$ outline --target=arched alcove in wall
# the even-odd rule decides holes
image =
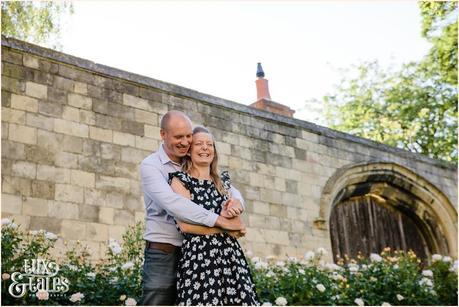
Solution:
[[[406,250],[412,249],[420,258],[426,258],[430,255],[436,253],[453,256],[457,256],[457,212],[448,199],[439,189],[423,177],[404,167],[394,163],[382,162],[368,162],[347,166],[337,171],[328,181],[323,190],[320,206],[320,218],[316,221],[329,228],[333,253],[335,257],[347,255],[353,257],[359,252],[367,255],[372,252],[379,253],[384,247],[389,246],[395,249]]]

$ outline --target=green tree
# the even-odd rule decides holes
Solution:
[[[73,7],[71,3],[66,2],[44,1],[1,1],[1,33],[6,36],[13,37],[30,42],[38,44],[48,44],[50,47],[59,48],[59,37],[61,26],[61,19],[67,14],[73,13]]]
[[[429,54],[419,62],[405,64],[399,69],[381,68],[377,62],[366,62],[345,70],[346,74],[336,88],[335,93],[324,96],[324,117],[327,125],[335,129],[415,152],[427,155],[433,158],[456,162],[458,158],[457,145],[458,112],[457,97],[457,2],[444,2],[424,3],[420,4],[423,19],[422,34],[433,44]]]

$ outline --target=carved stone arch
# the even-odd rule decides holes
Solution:
[[[413,235],[417,239],[425,241],[426,248],[424,257],[434,253],[457,256],[457,211],[443,192],[426,179],[407,168],[394,163],[384,162],[366,162],[345,166],[332,175],[325,185],[321,196],[319,218],[314,222],[318,227],[331,230],[330,225],[333,210],[346,202],[358,200],[363,206],[366,202],[372,204],[373,208],[367,210],[389,210],[394,216],[393,220],[404,218],[405,224],[410,223],[416,226],[418,234]]]

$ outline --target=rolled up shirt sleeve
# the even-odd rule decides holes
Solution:
[[[177,219],[188,223],[204,225],[210,227],[214,226],[218,217],[217,214],[207,210],[191,201],[174,192],[163,176],[161,172],[155,165],[143,162],[140,168],[141,178],[143,190],[152,200],[156,204],[163,209],[170,215]]]
[[[240,201],[242,206],[243,206],[244,210],[246,209],[245,203],[241,193],[240,192],[240,191],[233,186],[231,184],[231,186],[229,190],[231,197],[239,200]]]

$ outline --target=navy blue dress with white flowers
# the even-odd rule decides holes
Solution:
[[[241,247],[236,239],[225,233],[209,235],[197,235],[184,233],[184,239],[182,243],[182,253],[177,272],[177,305],[259,305],[258,299],[249,269]],[[220,214],[223,204],[228,198],[220,194],[212,180],[200,180],[182,172],[169,173],[169,182],[174,177],[178,178],[190,192],[192,201],[208,210]],[[223,172],[220,177],[226,189],[230,189],[230,179],[227,172]]]

